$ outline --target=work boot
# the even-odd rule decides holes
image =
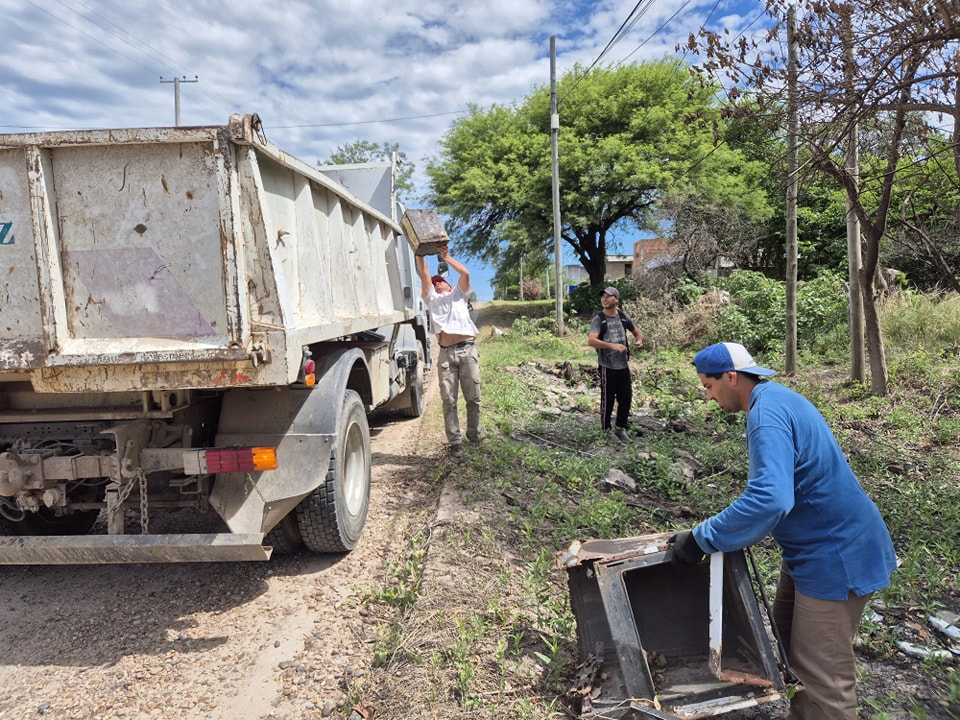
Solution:
[[[630,439],[625,429],[621,428],[616,428],[614,432],[615,437],[622,443],[629,443]]]

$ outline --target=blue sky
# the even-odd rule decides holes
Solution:
[[[307,163],[325,161],[340,145],[361,140],[397,143],[418,169],[415,181],[423,185],[422,169],[453,120],[471,104],[485,105],[518,103],[536,87],[549,84],[549,37],[557,36],[557,70],[560,76],[577,62],[589,64],[596,60],[625,23],[620,40],[605,53],[603,63],[633,62],[675,53],[675,46],[704,24],[740,30],[762,13],[761,3],[747,0],[659,0],[655,2],[611,1],[488,0],[484,3],[440,0],[259,1],[85,0],[0,0],[4,39],[0,62],[0,133],[61,129],[171,126],[175,123],[173,77],[192,81],[179,83],[181,125],[225,124],[231,113],[259,113],[269,140]],[[471,265],[475,290],[481,300],[491,299],[490,269]]]

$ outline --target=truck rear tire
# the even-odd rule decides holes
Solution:
[[[273,548],[273,553],[277,555],[290,555],[294,554],[303,548],[304,544],[294,512],[291,512],[266,534],[262,544]]]
[[[407,389],[409,404],[400,411],[403,416],[410,418],[418,418],[422,416],[424,409],[425,385],[424,364],[425,361],[422,346],[418,344],[417,361],[414,380]]]
[[[297,524],[304,543],[309,550],[319,553],[351,551],[359,541],[368,512],[372,472],[369,428],[364,407],[359,395],[354,390],[346,390],[337,427],[337,438],[325,480],[296,507]]]

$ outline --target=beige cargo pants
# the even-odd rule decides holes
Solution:
[[[792,698],[789,720],[857,720],[856,671],[853,645],[861,616],[871,595],[859,597],[851,593],[846,601],[819,600],[798,592],[786,569],[782,567],[773,610],[773,617],[787,651],[790,665],[805,687]]]
[[[444,417],[445,431],[448,444],[451,448],[459,448],[463,443],[458,413],[458,395],[461,388],[466,406],[466,437],[468,442],[477,443],[480,437],[479,430],[481,399],[479,357],[475,342],[470,341],[449,347],[440,347],[438,361],[438,377]]]

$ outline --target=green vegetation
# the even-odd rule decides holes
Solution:
[[[685,61],[670,57],[614,67],[575,67],[558,79],[557,92],[562,99],[563,117],[558,133],[560,205],[564,208],[561,235],[595,286],[604,279],[609,241],[615,228],[645,228],[655,233],[657,205],[672,196],[675,203],[702,217],[709,213],[721,214],[729,223],[760,224],[771,214],[766,193],[758,191],[761,180],[768,174],[769,160],[747,158],[730,143],[716,143],[717,128],[724,126],[718,95],[719,86],[693,76]],[[452,124],[426,168],[430,186],[428,202],[448,219],[447,227],[459,250],[497,266],[497,288],[517,285],[521,264],[529,278],[548,267],[553,228],[549,207],[552,179],[549,158],[551,116],[550,87],[540,85],[528,96],[510,106],[472,107]]]
[[[487,526],[482,538],[458,538],[471,557],[488,553],[500,563],[500,574],[484,583],[482,604],[464,597],[464,613],[448,621],[454,635],[448,646],[420,659],[408,643],[402,651],[406,660],[431,665],[438,698],[454,694],[464,717],[559,717],[564,695],[573,683],[578,654],[564,573],[552,567],[553,557],[576,539],[621,537],[686,528],[724,507],[743,490],[747,467],[741,416],[724,413],[706,401],[689,360],[696,349],[721,337],[759,348],[764,364],[782,368],[781,342],[774,332],[783,287],[756,274],[745,273],[672,299],[654,301],[635,295],[624,308],[641,322],[649,349],[632,356],[635,386],[634,412],[642,417],[642,432],[627,446],[610,444],[596,417],[595,357],[585,341],[589,316],[565,318],[566,337],[554,335],[553,303],[491,303],[481,310],[485,443],[439,465],[437,480],[458,487],[466,506],[482,509]],[[885,517],[902,564],[889,588],[874,597],[882,619],[864,618],[859,656],[872,665],[898,660],[898,669],[923,689],[906,697],[863,670],[860,685],[861,706],[871,719],[895,718],[960,717],[960,679],[950,663],[905,659],[896,648],[910,628],[925,628],[927,615],[942,610],[960,611],[960,320],[957,296],[894,296],[881,307],[892,380],[888,397],[871,396],[865,386],[848,380],[842,293],[835,276],[825,275],[804,285],[800,368],[795,376],[776,378],[812,399],[830,422],[862,483]],[[369,598],[371,602],[406,603],[416,571],[399,562],[392,592]],[[774,584],[780,555],[769,541],[753,549],[766,587]],[[636,481],[636,493],[616,488],[603,481],[614,468]],[[385,634],[383,659],[400,651],[404,632]],[[936,647],[936,633],[921,633],[910,642]],[[730,293],[731,303],[709,301],[711,290]],[[749,328],[749,335],[726,335],[737,328]],[[409,561],[422,545],[414,540]],[[517,561],[509,571],[506,554]]]

